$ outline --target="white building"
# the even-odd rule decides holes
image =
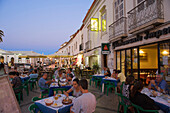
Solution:
[[[113,58],[110,57],[114,55],[103,55],[101,52],[101,43],[109,43],[109,26],[112,22],[113,24],[113,14],[109,12],[113,12],[113,0],[94,0],[83,21],[81,28],[77,30],[77,32],[71,36],[69,41],[63,44],[62,45],[60,49],[59,49],[57,53],[66,53],[69,55],[73,55],[78,65],[80,65],[82,62],[85,66],[89,66],[92,67],[94,63],[100,64],[98,65],[102,68],[104,67],[102,66],[107,66],[111,69],[113,69]],[[97,29],[99,30],[95,31],[91,31],[91,18],[96,18],[98,19],[97,23],[98,23]]]
[[[141,78],[140,75],[145,77],[147,75],[153,73],[158,70],[160,73],[162,69],[167,69],[170,64],[170,38],[169,34],[170,30],[170,18],[169,14],[170,8],[170,0],[94,0],[84,19],[81,27],[76,33],[72,35],[70,40],[62,45],[58,52],[63,53],[74,56],[79,65],[82,61],[86,65],[93,66],[93,64],[97,62],[102,69],[104,66],[108,66],[111,70],[114,69],[120,70],[126,75],[133,75],[137,78]],[[102,50],[101,43],[110,43],[110,54],[104,55],[102,54]],[[142,75],[143,70],[149,73]],[[93,23],[90,22],[93,17],[94,19]],[[170,73],[169,71],[165,73]]]
[[[8,51],[0,49],[0,56],[3,56],[4,58],[4,63],[9,63],[11,60],[11,58],[14,58],[14,63],[28,63],[34,65],[36,65],[37,61],[39,61],[43,62],[43,58],[32,58],[34,57],[30,58],[26,56],[40,56],[42,55],[33,51]]]

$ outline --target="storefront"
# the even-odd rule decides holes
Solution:
[[[146,80],[147,77],[155,77],[156,73],[164,73],[164,77],[168,76],[169,75],[170,77],[170,27],[168,26],[164,26],[151,31],[148,31],[144,33],[122,39],[118,41],[112,43],[112,46],[116,55],[116,59],[113,60],[116,62],[116,67],[114,67],[118,70],[120,70],[127,76],[132,75],[136,78],[134,79],[138,79],[142,78],[142,79]]]

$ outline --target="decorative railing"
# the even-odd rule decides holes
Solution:
[[[116,21],[109,26],[109,36],[111,40],[112,38],[120,36],[124,34],[127,34],[127,18],[126,17],[122,17]]]
[[[86,42],[85,45],[85,49],[87,50],[91,49],[91,41],[90,40]]]
[[[156,19],[163,19],[164,17],[163,3],[161,2],[164,0],[146,0],[144,1],[134,8],[128,12],[128,27],[129,31],[136,28],[148,23]]]
[[[83,44],[82,42],[79,46],[79,51],[82,51],[83,49]]]

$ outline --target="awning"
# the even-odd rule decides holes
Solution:
[[[47,55],[47,57],[54,58],[61,58],[59,57],[64,58],[72,58],[73,56],[67,54],[59,53],[54,53],[56,54]]]
[[[47,56],[43,55],[23,55],[19,56],[19,58],[47,58]]]

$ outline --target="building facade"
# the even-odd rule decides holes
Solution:
[[[149,75],[154,75],[162,72],[166,75],[170,74],[170,17],[168,11],[170,11],[170,0],[94,0],[83,21],[81,28],[77,30],[77,32],[71,36],[69,41],[63,46],[59,49],[58,53],[64,52],[69,55],[73,55],[77,64],[83,63],[84,65],[92,67],[96,62],[102,68],[105,66],[109,67],[112,73],[112,69],[121,70],[126,76],[130,75],[134,75],[136,79],[145,78]],[[110,47],[110,54],[102,54],[102,43],[109,43]],[[92,24],[92,19],[95,21]]]
[[[130,0],[132,1],[124,0],[115,0],[114,7],[114,22],[110,26],[110,42],[112,46],[112,51],[114,54],[114,68],[122,71],[126,76],[130,75],[134,75],[137,80],[141,78],[145,80],[149,76],[154,76],[158,73],[162,73],[166,76],[170,75],[170,17],[168,11],[170,11],[170,0]]]

